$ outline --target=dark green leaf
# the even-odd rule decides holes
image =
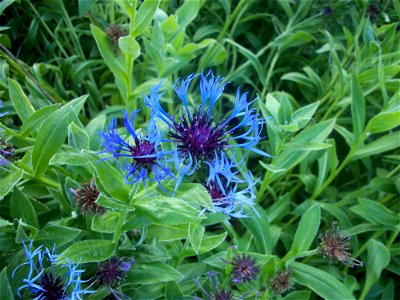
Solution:
[[[293,243],[290,252],[291,255],[295,255],[303,252],[308,250],[312,243],[318,231],[320,223],[320,205],[314,205],[306,211],[303,215],[301,219],[298,227],[295,234]]]
[[[51,248],[56,245],[58,247],[68,243],[78,237],[81,232],[81,230],[74,228],[57,225],[53,225],[49,224],[50,225],[46,225],[42,230],[41,229],[35,239],[35,243],[39,245],[44,245],[49,248]]]
[[[152,262],[154,263],[142,264],[135,264],[132,269],[128,273],[126,281],[132,284],[151,284],[163,282],[174,281],[181,279],[184,276],[176,270],[170,266],[164,263],[160,262]]]
[[[62,252],[60,262],[64,261],[63,257],[67,258],[75,262],[87,263],[88,262],[97,262],[102,261],[112,256],[115,248],[114,242],[109,240],[87,240],[85,241],[81,241],[74,244]]]
[[[356,139],[360,136],[364,128],[365,124],[365,102],[363,94],[355,72],[352,73],[351,92],[351,99],[352,97],[351,109],[353,125],[353,133]]]
[[[18,188],[14,187],[13,192],[11,199],[10,207],[11,215],[15,218],[20,218],[26,223],[38,229],[39,228],[39,224],[37,216],[33,206],[31,202]]]
[[[347,299],[345,300],[355,299],[348,289],[340,282],[334,277],[328,273],[320,269],[303,264],[293,261],[289,263],[289,265],[293,272],[293,278],[297,283],[301,285],[306,286],[312,290],[318,295],[323,298],[328,300]]]
[[[9,91],[11,100],[20,118],[23,122],[27,120],[35,111],[27,96],[26,96],[18,82],[10,78],[8,79],[9,87]]]
[[[51,114],[46,121],[42,125],[39,130],[33,149],[32,156],[32,163],[34,170],[34,174],[37,178],[43,176],[48,166],[50,160],[63,143],[67,135],[67,129],[69,124],[74,121],[80,122],[78,121],[76,116],[82,108],[87,97],[88,96],[82,96],[69,102],[61,108]]]

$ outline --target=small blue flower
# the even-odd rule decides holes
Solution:
[[[215,212],[221,212],[228,216],[236,218],[248,217],[244,211],[246,207],[251,208],[258,214],[254,208],[255,202],[254,186],[258,181],[254,181],[251,172],[244,173],[245,179],[241,179],[236,175],[239,171],[238,167],[241,163],[234,164],[234,154],[230,160],[222,153],[220,159],[216,158],[212,163],[209,163],[209,176],[205,185],[211,197]]]
[[[147,135],[145,136],[138,133],[134,126],[134,120],[139,110],[134,110],[130,116],[125,111],[124,116],[124,125],[131,137],[124,140],[117,130],[116,118],[111,120],[109,125],[104,132],[98,132],[102,139],[101,143],[105,149],[102,153],[108,152],[115,158],[120,168],[126,171],[125,181],[130,184],[142,181],[145,186],[147,181],[152,182],[158,182],[161,188],[161,180],[174,177],[170,170],[169,163],[169,156],[173,153],[162,150],[161,139],[161,135],[154,121],[149,122],[147,128]]]
[[[29,269],[27,277],[23,281],[25,284],[20,287],[17,291],[17,295],[22,298],[20,291],[28,287],[34,300],[69,299],[73,300],[78,299],[82,299],[82,295],[93,293],[93,291],[82,289],[83,280],[81,280],[81,274],[85,271],[79,268],[79,264],[76,264],[66,258],[67,263],[61,264],[60,261],[60,255],[54,254],[55,248],[50,250],[41,246],[33,251],[32,248],[32,242],[31,240],[28,247],[23,243],[24,250],[28,261],[20,265],[14,270],[12,276],[14,277],[15,272],[22,266],[28,265]]]
[[[8,114],[9,112],[6,111],[6,112],[1,113],[0,111],[0,118]],[[0,109],[4,107],[4,105],[2,101],[0,99]]]
[[[218,115],[214,109],[216,103],[221,96],[227,83],[222,83],[224,78],[214,76],[211,71],[206,74],[192,74],[182,81],[178,79],[175,84],[175,92],[185,106],[182,116],[176,119],[168,114],[161,106],[160,101],[162,95],[159,91],[161,83],[151,89],[149,96],[144,96],[146,106],[150,108],[152,117],[160,119],[169,126],[168,142],[175,143],[178,154],[174,156],[175,166],[183,165],[181,175],[178,181],[178,185],[182,178],[195,170],[201,162],[212,162],[217,155],[230,149],[242,148],[246,151],[252,151],[262,155],[270,156],[268,154],[255,148],[261,138],[260,134],[265,120],[260,119],[254,108],[250,108],[251,102],[247,102],[247,93],[241,94],[238,88],[232,113],[225,115]],[[189,97],[188,90],[192,80],[200,75],[199,89],[200,89],[201,104],[194,107],[192,111],[189,107]]]

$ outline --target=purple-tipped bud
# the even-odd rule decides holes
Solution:
[[[127,271],[129,271],[134,261],[132,258],[128,258],[126,261],[122,258],[114,257],[98,265],[98,271],[96,276],[97,278],[97,282],[101,285],[106,285],[110,287],[114,287],[122,281],[124,280]]]
[[[256,260],[250,256],[244,255],[240,256],[235,257],[231,263],[233,267],[232,269],[233,281],[240,284],[241,283],[247,282],[251,281],[256,278],[260,270],[259,269],[256,265]]]

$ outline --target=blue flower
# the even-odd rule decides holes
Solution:
[[[8,114],[9,112],[6,111],[6,112],[1,113],[0,111],[0,118]],[[4,105],[2,101],[0,99],[0,109],[4,107]]]
[[[180,176],[177,185],[182,180],[183,176],[188,175],[194,171],[202,161],[211,163],[217,155],[230,149],[242,148],[246,151],[252,151],[262,155],[269,155],[255,148],[260,139],[260,135],[264,122],[256,113],[254,108],[250,108],[251,102],[247,102],[247,93],[241,94],[238,88],[232,113],[225,115],[219,115],[213,110],[228,83],[223,83],[223,77],[215,77],[211,71],[206,74],[192,74],[182,81],[178,79],[175,84],[175,92],[185,106],[182,116],[176,119],[168,114],[162,107],[160,101],[162,95],[159,91],[161,83],[151,89],[149,96],[144,96],[145,103],[151,110],[151,116],[159,119],[166,123],[169,129],[167,142],[176,144],[175,150],[179,154],[174,156],[175,167],[181,166]],[[200,81],[199,85],[201,102],[193,110],[189,109],[189,97],[188,90],[192,80],[200,75]]]
[[[254,181],[251,172],[244,173],[245,178],[241,179],[237,174],[239,171],[238,167],[240,166],[241,162],[234,164],[234,155],[229,160],[223,152],[220,158],[217,157],[212,163],[209,163],[209,176],[205,185],[205,186],[211,197],[215,212],[221,212],[229,217],[240,218],[247,217],[246,213],[244,212],[245,208],[252,208],[258,216],[257,212],[254,208],[255,200],[254,187],[258,180]]]
[[[79,268],[79,264],[76,264],[66,258],[66,263],[60,263],[60,256],[54,253],[55,249],[50,250],[41,246],[34,250],[32,250],[32,242],[31,240],[28,247],[23,243],[24,250],[28,261],[20,265],[14,270],[12,276],[14,277],[15,272],[22,266],[28,265],[29,269],[27,277],[23,279],[24,284],[17,291],[18,296],[21,297],[20,291],[28,287],[34,300],[65,299],[69,299],[73,300],[77,299],[81,299],[84,294],[94,293],[92,291],[82,288],[83,279],[81,281],[81,274],[85,271]]]
[[[164,151],[161,144],[161,135],[154,121],[149,122],[147,128],[147,135],[145,136],[138,133],[134,126],[134,120],[139,110],[134,110],[130,116],[125,111],[124,116],[124,125],[131,137],[124,140],[117,130],[116,118],[111,120],[109,125],[104,132],[98,132],[102,139],[101,143],[105,149],[100,153],[108,152],[115,158],[120,168],[126,171],[125,181],[130,184],[142,181],[145,186],[147,181],[152,182],[158,182],[161,188],[161,180],[174,177],[170,170],[169,163],[169,157],[172,152]]]

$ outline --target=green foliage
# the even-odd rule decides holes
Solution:
[[[97,264],[115,256],[136,259],[123,282],[115,288],[133,299],[191,299],[195,296],[207,298],[195,281],[210,293],[216,288],[207,277],[207,272],[216,272],[220,289],[230,288],[236,298],[246,295],[244,299],[394,299],[399,288],[400,262],[399,224],[400,216],[400,58],[400,1],[330,1],[308,0],[292,1],[204,0],[170,1],[149,0],[97,1],[7,1],[0,2],[0,98],[4,105],[0,113],[9,112],[0,118],[0,151],[9,143],[15,150],[0,170],[0,299],[15,299],[23,278],[12,276],[13,269],[26,261],[21,242],[32,240],[34,247],[54,247],[63,260],[81,262],[88,271],[85,280],[94,276]],[[237,220],[215,212],[211,197],[202,185],[184,181],[175,192],[175,181],[165,183],[166,194],[155,184],[127,184],[123,173],[114,160],[102,160],[98,131],[103,131],[111,117],[120,116],[122,110],[142,109],[143,117],[135,125],[141,133],[150,119],[142,98],[162,79],[163,107],[171,115],[178,115],[182,108],[172,101],[173,85],[177,78],[209,68],[229,82],[222,97],[229,99],[217,104],[216,116],[229,114],[235,97],[233,90],[240,86],[265,122],[258,147],[273,156],[269,158],[253,154],[244,157],[242,172],[250,170],[257,179],[255,208],[245,211],[249,217]],[[339,222],[342,241],[347,241],[346,260],[322,255],[323,237],[333,221]],[[238,254],[253,257],[260,271],[256,280],[243,284],[232,282],[232,261]],[[76,191],[87,182],[93,182],[99,193],[94,203],[107,210],[103,213],[84,213],[77,203]],[[284,269],[290,272],[289,286],[281,296],[273,290],[271,279]],[[95,293],[87,299],[101,299],[109,294],[109,289],[94,284]],[[116,38],[110,36],[111,25],[118,25],[121,35]],[[199,96],[189,89],[188,104],[193,105]],[[356,259],[365,265],[348,267]]]

